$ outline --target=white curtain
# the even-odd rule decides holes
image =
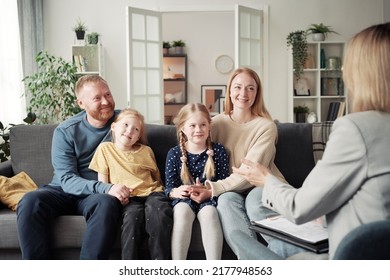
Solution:
[[[0,121],[7,126],[11,123],[18,124],[23,123],[23,119],[26,115],[26,103],[23,95],[24,89],[22,80],[23,78],[20,41],[19,31],[18,16],[17,0],[1,0],[0,3]]]

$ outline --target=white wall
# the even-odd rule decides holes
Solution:
[[[214,0],[211,6],[218,5],[230,6],[236,3],[249,6],[269,5],[269,69],[265,69],[269,75],[269,101],[267,105],[273,117],[282,121],[287,121],[287,58],[286,37],[289,32],[301,29],[306,29],[309,24],[322,22],[331,26],[342,35],[331,35],[329,40],[346,41],[355,33],[370,25],[383,22],[384,14],[388,19],[389,12],[382,9],[389,9],[388,0],[272,0]],[[44,0],[45,48],[50,52],[71,60],[71,46],[74,42],[74,34],[72,28],[78,16],[85,21],[90,31],[96,31],[102,34],[102,41],[105,51],[106,78],[114,95],[118,108],[126,107],[126,19],[125,6],[147,7],[151,9],[159,9],[166,6],[172,7],[200,5],[210,5],[210,0],[66,0]],[[184,39],[188,45],[189,59],[189,102],[200,102],[200,84],[226,84],[228,76],[219,74],[215,70],[213,62],[218,54],[230,54],[233,58],[233,38],[229,32],[233,27],[233,23],[229,23],[229,13],[219,13],[217,22],[213,18],[213,12],[200,21],[192,20],[186,21],[189,17],[182,18],[180,14],[171,15],[176,19],[170,22],[164,15],[163,19],[166,25],[178,24],[182,29],[171,33],[172,29],[163,33],[167,40],[176,39]],[[223,39],[207,46],[207,41],[214,32],[225,35]],[[210,64],[200,68],[197,62],[203,60]],[[199,33],[199,27],[205,31]]]

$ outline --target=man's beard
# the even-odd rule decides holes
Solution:
[[[108,111],[110,112],[102,112],[99,110],[94,111],[90,112],[91,117],[92,117],[97,120],[102,121],[106,121],[110,119],[114,114],[114,108],[115,106],[112,102],[111,107],[112,110]]]

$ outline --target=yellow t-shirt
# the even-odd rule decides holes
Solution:
[[[154,154],[150,146],[142,145],[135,151],[125,152],[120,150],[111,142],[105,142],[99,145],[90,164],[89,168],[101,174],[108,175],[109,179],[109,183],[116,184],[123,184],[130,188],[134,189],[132,196],[147,196],[153,192],[162,192],[163,190],[160,173],[156,163]]]

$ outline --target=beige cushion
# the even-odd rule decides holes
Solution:
[[[37,189],[37,185],[33,181],[25,172],[21,172],[11,178],[0,176],[0,201],[5,205],[14,211],[16,211],[17,205],[24,194],[33,190]]]

